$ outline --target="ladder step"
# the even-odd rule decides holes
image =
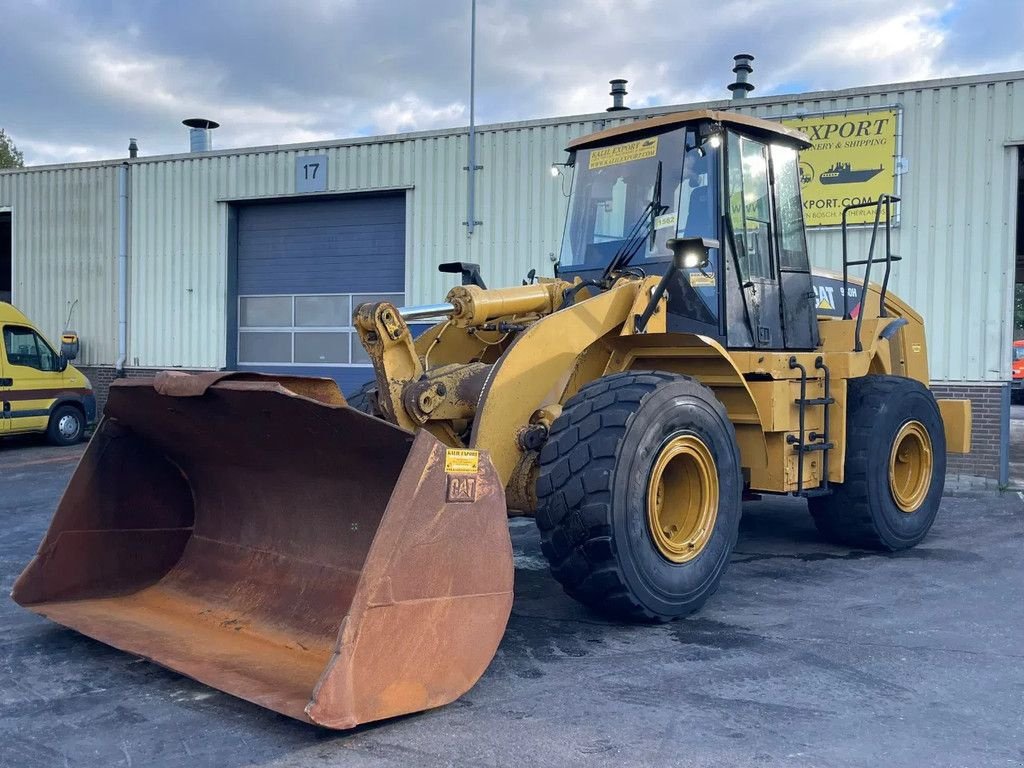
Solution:
[[[794,401],[797,405],[812,406],[830,405],[835,403],[834,399],[830,397],[825,397],[821,398],[801,399],[798,398]]]
[[[803,452],[826,451],[835,448],[833,443],[823,443],[811,443],[800,445],[796,445],[796,450]]]
[[[832,489],[828,487],[823,488],[816,488],[803,490],[799,492],[799,495],[806,497],[818,497],[832,494]]]

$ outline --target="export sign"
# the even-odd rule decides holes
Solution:
[[[591,151],[588,168],[591,170],[653,157],[657,154],[658,137],[653,137],[600,149],[595,149]]]
[[[800,152],[801,187],[805,218],[807,227],[841,225],[843,208],[849,204],[877,201],[881,194],[894,194],[898,113],[897,109],[884,109],[836,114],[785,118],[780,121],[786,126],[804,132],[812,143],[811,147]],[[850,211],[846,221],[853,224],[869,224],[874,222],[875,207],[867,207]],[[883,207],[882,221],[886,215]]]

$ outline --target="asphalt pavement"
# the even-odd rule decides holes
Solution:
[[[801,500],[781,499],[746,504],[737,551],[720,590],[699,615],[664,626],[628,626],[604,621],[567,598],[546,571],[532,520],[510,523],[516,558],[516,600],[506,636],[486,675],[463,699],[440,709],[338,734],[292,721],[62,628],[19,608],[6,597],[43,533],[82,447],[54,449],[26,440],[0,442],[0,713],[0,765],[21,768],[60,766],[218,766],[602,766],[1024,766],[1024,500],[1016,493],[947,497],[931,535],[919,548],[893,556],[832,547],[818,539]]]

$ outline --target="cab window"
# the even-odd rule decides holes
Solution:
[[[780,269],[790,271],[810,272],[810,268],[807,250],[801,200],[797,152],[791,148],[774,144],[771,148],[771,154],[775,183],[776,206],[778,227],[778,248]]]
[[[12,365],[24,366],[47,372],[54,372],[58,371],[57,357],[40,335],[30,328],[15,326],[5,326],[3,331],[4,343],[7,362]]]
[[[765,144],[730,133],[727,152],[728,176],[729,215],[742,281],[746,282],[751,278],[772,278],[770,249],[771,235],[767,153]]]

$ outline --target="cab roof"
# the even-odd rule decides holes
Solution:
[[[803,150],[812,144],[804,133],[788,128],[781,123],[732,112],[705,109],[675,113],[632,122],[610,128],[575,139],[566,147],[566,152],[610,143],[633,136],[641,136],[660,129],[669,128],[680,124],[704,121],[717,122],[738,127],[745,132],[761,136],[768,139],[781,138]]]

